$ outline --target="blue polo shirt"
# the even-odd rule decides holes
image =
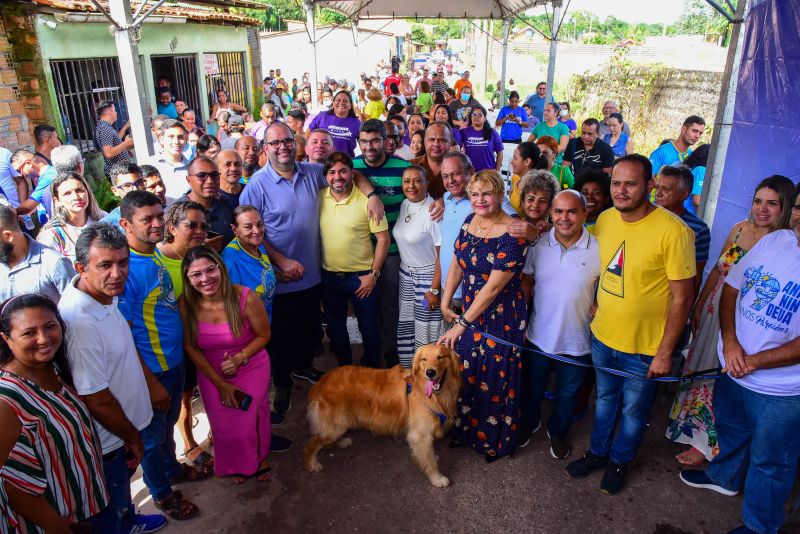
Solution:
[[[674,143],[670,142],[660,146],[652,152],[649,158],[652,165],[652,171],[654,176],[658,175],[662,167],[666,165],[674,165],[684,162],[686,159],[692,152],[690,147],[685,153],[681,153],[674,147]]]
[[[125,319],[131,323],[131,330],[135,344],[148,368],[155,373],[166,371],[179,365],[184,362],[183,339],[183,325],[178,308],[176,292],[171,276],[165,265],[154,254],[139,254],[131,249],[128,275],[123,295],[118,299],[118,307]]]
[[[100,222],[112,224],[124,232],[120,224],[121,214],[120,207],[118,206],[101,219]]]
[[[447,191],[443,197],[445,211],[440,225],[441,243],[439,258],[440,262],[442,281],[442,288],[446,287],[446,279],[454,254],[454,245],[466,217],[473,212],[468,196],[457,198]],[[502,208],[505,213],[517,217],[517,213],[506,197],[504,197]],[[461,283],[454,293],[453,298],[461,298]]]
[[[531,108],[531,115],[536,118],[537,118],[539,122],[544,121],[543,114],[544,107],[547,102],[546,98],[541,98],[535,92],[527,98],[526,102]],[[555,102],[552,96],[549,102]]]
[[[322,165],[308,162],[296,162],[292,181],[286,180],[269,165],[256,172],[243,190],[240,199],[240,205],[252,205],[261,213],[265,227],[267,239],[271,245],[286,257],[297,261],[303,265],[305,272],[300,280],[279,284],[276,293],[281,294],[294,292],[310,288],[321,282],[321,267],[319,225],[319,190],[328,184],[322,172]]]

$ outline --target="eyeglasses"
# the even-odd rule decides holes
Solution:
[[[136,188],[137,189],[143,188],[145,186],[145,182],[142,178],[133,182],[128,182],[116,185],[116,188],[124,190]]]
[[[373,139],[358,139],[359,144],[363,145],[378,146],[382,144],[383,144],[384,140],[380,138],[375,138]]]
[[[190,221],[182,223],[185,228],[187,228],[191,231],[201,230],[202,232],[207,233],[210,227],[206,222],[201,223]]]
[[[210,172],[200,172],[190,175],[195,178],[200,182],[204,182],[210,178],[214,181],[219,181],[220,177],[220,173],[216,171]]]
[[[800,212],[800,204],[797,204],[792,206],[792,210],[799,212]]]
[[[194,271],[190,273],[187,273],[187,277],[192,281],[197,281],[203,278],[204,275],[213,275],[219,271],[219,264],[212,264],[204,270],[200,271]]]
[[[279,147],[282,144],[284,147],[289,148],[293,147],[295,144],[295,139],[290,137],[279,140],[275,140],[266,142],[267,145],[274,149]]]

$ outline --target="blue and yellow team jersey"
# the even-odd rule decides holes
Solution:
[[[260,257],[255,257],[246,251],[240,244],[237,237],[222,251],[222,258],[228,271],[231,283],[247,287],[254,291],[264,304],[271,322],[272,303],[277,284],[277,277],[263,245],[259,247]]]
[[[183,338],[183,326],[179,312],[175,288],[169,271],[155,255],[137,253],[131,249],[130,256],[129,271],[124,294],[119,299],[118,306],[122,314],[130,323],[135,344],[145,362],[153,373],[159,373],[173,368],[184,361]]]

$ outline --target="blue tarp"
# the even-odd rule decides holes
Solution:
[[[733,123],[712,230],[712,256],[719,253],[727,235],[735,223],[747,218],[755,187],[763,179],[774,174],[786,175],[796,183],[800,177],[800,0],[753,0],[747,20],[735,104]]]

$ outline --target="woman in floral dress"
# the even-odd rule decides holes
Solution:
[[[762,237],[776,230],[788,227],[794,195],[794,186],[790,180],[782,176],[773,176],[764,180],[756,187],[749,218],[734,225],[723,246],[717,265],[710,273],[695,305],[692,316],[692,327],[694,335],[683,369],[684,374],[715,368],[719,365],[717,350],[720,327],[718,309],[723,286],[728,272]],[[670,416],[671,420],[666,432],[666,437],[673,441],[691,446],[675,457],[682,465],[699,465],[706,460],[710,461],[719,452],[714,424],[713,403],[713,380],[699,380],[682,384],[675,399]]]
[[[516,348],[495,342],[479,333],[484,332],[518,345],[522,345],[526,321],[526,307],[520,284],[528,244],[524,240],[511,237],[506,229],[514,219],[500,210],[504,187],[500,174],[493,170],[484,170],[472,177],[467,188],[474,213],[467,217],[455,242],[455,255],[446,278],[447,282],[441,305],[444,318],[454,325],[439,341],[456,350],[460,356],[463,387],[451,446],[471,446],[484,455],[487,463],[514,453],[520,421],[519,394],[521,374],[521,352]],[[458,317],[451,309],[451,300],[458,283],[462,283],[464,314]]]

